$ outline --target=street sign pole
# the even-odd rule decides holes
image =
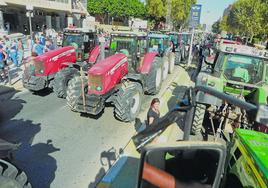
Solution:
[[[33,41],[33,37],[32,26],[32,22],[31,18],[33,17],[33,6],[31,5],[26,5],[27,14],[26,14],[29,18],[29,25],[30,35],[31,43]],[[30,49],[31,51],[33,50],[31,49]],[[32,44],[31,47],[32,49]]]
[[[202,5],[194,4],[193,6],[192,4],[190,15],[190,22],[189,24],[192,28],[191,39],[189,53],[188,61],[187,66],[189,67],[191,63],[192,59],[193,42],[194,38],[195,31],[195,27],[197,27],[200,23],[201,9]]]
[[[190,45],[189,53],[187,66],[189,67],[191,63],[192,59],[192,52],[193,46],[194,32],[194,30],[196,29],[192,28],[191,38]]]

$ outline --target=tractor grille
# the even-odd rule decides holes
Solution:
[[[89,84],[90,90],[92,90],[101,91],[102,89],[102,76],[92,75],[87,76],[89,77]]]
[[[35,64],[35,73],[38,74],[43,74],[44,72],[44,62],[42,61],[35,61],[34,66]]]

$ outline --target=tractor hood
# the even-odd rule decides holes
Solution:
[[[118,67],[126,62],[127,62],[127,58],[125,54],[120,53],[111,56],[103,60],[102,60],[98,63],[93,66],[88,72],[91,75],[101,75],[105,74],[110,71],[113,71],[113,69],[117,69]]]
[[[46,62],[52,60],[52,61],[57,59],[58,58],[63,56],[73,51],[74,51],[74,47],[70,46],[65,46],[67,47],[61,47],[54,50],[52,50],[36,57],[36,58],[33,59],[36,61],[41,61]]]
[[[236,129],[236,135],[239,141],[244,147],[248,156],[245,157],[253,159],[254,163],[257,167],[257,169],[260,169],[263,179],[267,184],[268,182],[268,135],[264,133],[249,130],[241,129]]]

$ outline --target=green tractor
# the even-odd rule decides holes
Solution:
[[[167,188],[165,187],[174,188],[178,187],[189,188],[241,188],[245,187],[264,188],[268,188],[268,135],[262,132],[258,132],[253,130],[239,129],[235,129],[233,136],[230,142],[225,143],[221,142],[193,141],[188,141],[191,128],[192,110],[197,106],[195,92],[204,92],[227,103],[249,112],[255,123],[268,129],[268,119],[267,117],[268,109],[267,105],[263,105],[257,106],[227,94],[218,91],[210,87],[202,86],[198,86],[193,90],[189,90],[185,98],[187,102],[179,103],[177,107],[164,116],[160,123],[156,127],[154,131],[146,131],[142,140],[145,144],[141,151],[141,155],[137,159],[137,154],[128,156],[121,152],[121,156],[114,165],[103,178],[97,187],[100,188],[122,188],[126,187],[133,188],[152,188],[156,187]],[[168,127],[170,123],[163,124],[170,119],[174,119],[174,115],[178,115],[182,112],[186,112],[184,130],[183,141],[176,140],[164,143],[151,143],[150,139],[158,137],[159,127],[164,130]]]
[[[207,66],[203,66],[196,79],[196,86],[206,86],[211,87],[219,91],[233,96],[239,99],[256,105],[267,104],[268,90],[268,51],[263,50],[259,50],[255,48],[241,45],[227,44],[222,44],[217,50],[217,52],[213,54],[211,49],[204,50],[204,61]],[[226,133],[228,135],[233,132],[233,128],[250,128],[253,122],[245,111],[240,109],[206,93],[207,92],[197,92],[197,104],[194,113],[192,132],[194,135],[206,132],[212,132],[218,136],[222,133]],[[210,125],[209,131],[207,126],[202,125]]]

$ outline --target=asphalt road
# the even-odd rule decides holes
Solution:
[[[57,98],[53,93],[46,93],[42,96],[33,94],[27,91],[17,93],[14,91],[0,96],[0,138],[13,142],[20,142],[21,146],[15,153],[15,157],[14,161],[17,166],[25,171],[34,188],[59,188],[63,187],[68,188],[72,188],[76,187],[83,188],[89,188],[94,187],[95,183],[104,173],[115,159],[115,156],[118,155],[119,149],[124,147],[129,139],[135,132],[133,124],[120,122],[113,117],[113,107],[107,107],[102,115],[97,119],[95,119],[72,112],[66,104],[65,100]],[[163,84],[161,93],[163,93],[173,78],[177,76],[175,71]],[[146,96],[143,106],[143,114],[147,112],[152,96]]]

